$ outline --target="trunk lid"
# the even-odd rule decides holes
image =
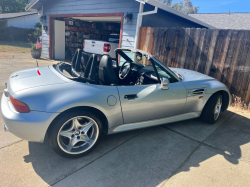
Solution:
[[[57,76],[50,70],[48,66],[43,67],[31,68],[22,70],[12,73],[8,81],[7,86],[8,90],[10,94],[13,94],[18,91],[30,88],[44,86],[49,85],[66,83],[67,82],[63,80]]]

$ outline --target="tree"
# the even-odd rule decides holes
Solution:
[[[33,26],[35,27],[35,31],[33,33],[29,34],[28,42],[29,41],[31,43],[35,43],[36,42],[38,38],[40,38],[41,35],[42,37],[42,31],[41,24],[42,23],[38,22]]]
[[[161,2],[164,2],[162,3],[169,5],[167,6],[171,6],[172,2],[172,0],[161,0]]]
[[[163,2],[163,3],[168,5],[168,6],[177,10],[184,13],[189,14],[197,13],[199,8],[199,6],[193,6],[192,2],[189,0],[181,0],[181,1],[176,3],[172,3],[172,0],[157,0],[162,2]]]
[[[25,12],[25,8],[28,4],[31,1],[29,0],[0,0],[0,13],[12,13],[21,12]]]

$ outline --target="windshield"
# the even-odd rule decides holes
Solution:
[[[142,72],[152,72],[151,74],[160,78],[158,79],[167,78],[170,82],[171,83],[178,82],[177,78],[173,75],[175,75],[178,77],[180,77],[171,70],[169,68],[165,69],[165,66],[160,63],[158,63],[159,61],[153,57],[152,58],[148,58],[148,54],[145,54],[138,51],[134,52],[129,50],[122,50],[122,53],[117,52],[120,54],[120,61],[119,65],[121,66],[126,62],[128,62],[133,63],[137,65],[139,69],[143,69]],[[157,72],[155,75],[155,71]]]
[[[125,62],[127,61],[134,62],[138,63],[144,66],[151,66],[151,62],[147,57],[147,55],[144,55],[138,52],[127,51],[123,51],[123,53],[127,56],[125,57],[126,56],[122,57],[121,55],[120,60],[120,65],[121,65]]]

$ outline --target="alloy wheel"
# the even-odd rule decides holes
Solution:
[[[219,96],[216,103],[214,110],[214,120],[217,120],[220,114],[222,105],[222,96]]]
[[[97,124],[92,118],[85,116],[78,116],[73,118],[72,118],[63,124],[58,133],[57,137],[57,141],[60,148],[65,152],[71,154],[79,154],[85,152],[91,148],[96,142],[98,138],[99,134],[99,128]]]

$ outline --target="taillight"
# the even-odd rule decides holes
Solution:
[[[11,103],[12,103],[17,112],[23,113],[27,113],[31,111],[30,110],[27,104],[26,104],[22,102],[17,100],[10,95],[9,95]]]
[[[85,47],[85,41],[83,41],[83,50]]]
[[[103,51],[105,52],[109,52],[111,49],[111,45],[106,43],[104,43]]]

